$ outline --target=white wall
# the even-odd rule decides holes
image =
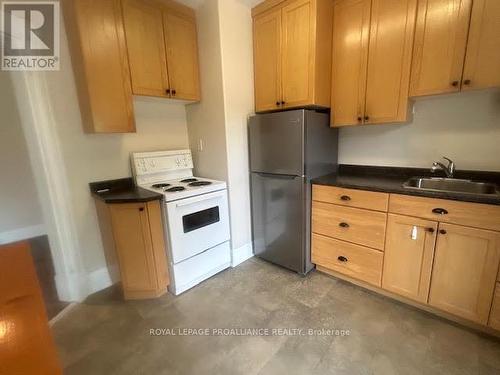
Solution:
[[[251,226],[250,203],[247,119],[249,114],[254,112],[253,59],[253,49],[251,8],[244,1],[226,0],[219,0],[219,9],[222,61],[226,137],[229,190],[229,200],[232,213],[231,219],[232,235],[232,242],[234,251],[251,252]]]
[[[459,169],[500,171],[500,90],[463,93],[459,94],[418,99],[415,103],[415,114],[412,123],[400,125],[381,125],[346,128],[340,129],[339,163],[346,164],[427,167],[444,155],[454,159]]]
[[[88,182],[131,176],[129,156],[130,152],[185,148],[189,148],[185,111],[184,105],[160,99],[142,98],[135,98],[134,102],[137,132],[132,134],[85,134],[83,131],[75,84],[64,26],[62,23],[61,54],[61,71],[49,73],[48,85],[49,95],[46,100],[50,100],[55,117],[57,135],[59,140],[71,197],[73,217],[75,221],[79,247],[85,271],[90,273],[106,266],[94,202],[90,194]]]
[[[187,116],[190,142],[194,156],[195,170],[196,174],[226,180],[228,184],[233,260],[233,266],[252,256],[249,183],[247,125],[247,117],[253,110],[253,68],[251,2],[247,0],[205,0],[197,7],[198,36],[200,60],[201,102],[187,107]],[[203,144],[202,150],[199,142]]]
[[[8,73],[0,71],[0,179],[0,243],[6,243],[44,234],[43,220],[32,170],[30,163],[28,151],[15,99],[13,93],[13,87]]]
[[[228,174],[227,168],[225,126],[224,100],[222,74],[221,52],[219,22],[218,0],[206,0],[197,8],[198,39],[201,91],[201,102],[186,106],[189,135],[196,175],[223,180],[227,180]],[[198,146],[203,143],[202,149]]]

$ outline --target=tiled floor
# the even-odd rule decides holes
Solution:
[[[130,374],[138,375],[185,374],[398,374],[500,374],[500,342],[414,309],[316,272],[312,273],[305,278],[256,259],[251,259],[238,267],[224,272],[178,297],[168,295],[158,300],[123,302],[115,289],[110,289],[93,296],[70,312],[54,325],[54,334],[67,375]],[[350,330],[349,336],[316,335],[312,336],[150,336],[150,328],[170,329],[179,335],[178,328],[328,328]]]

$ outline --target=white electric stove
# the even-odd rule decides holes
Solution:
[[[198,177],[194,177],[192,172],[193,164],[190,150],[132,153],[132,165],[136,184],[141,187],[164,195],[163,208],[165,230],[171,282],[169,287],[171,292],[177,295],[230,266],[231,257],[230,252],[230,234],[227,195],[227,187],[225,182]]]

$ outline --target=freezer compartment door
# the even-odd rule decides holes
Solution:
[[[255,255],[269,261],[300,273],[304,273],[305,253],[306,249],[305,238],[305,199],[306,184],[304,178],[295,176],[274,175],[259,173],[252,173],[251,179],[252,193],[252,225]]]
[[[305,114],[304,110],[282,112],[256,115],[251,117],[249,121],[250,170],[253,172],[259,172],[275,174],[282,174],[304,176],[304,119]]]

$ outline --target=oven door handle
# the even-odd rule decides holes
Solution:
[[[210,199],[223,197],[223,195],[221,194],[215,194],[211,196],[209,196],[206,194],[196,198],[187,199],[187,200],[176,203],[176,207],[181,207],[190,205]]]

